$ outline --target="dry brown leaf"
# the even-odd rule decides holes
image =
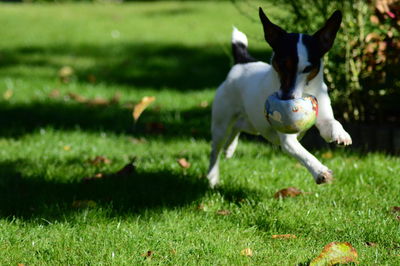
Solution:
[[[92,181],[95,180],[101,179],[105,177],[107,177],[102,173],[96,173],[94,176],[88,177],[83,178],[83,181],[86,182]]]
[[[231,214],[232,213],[228,210],[218,210],[216,213],[219,215],[226,216]]]
[[[153,96],[146,96],[142,98],[142,99],[139,103],[135,105],[133,112],[133,115],[132,113],[135,122],[137,121],[142,113],[151,103],[155,101],[156,98]]]
[[[154,253],[154,252],[150,250],[142,254],[141,255],[141,256],[146,258],[150,258]]]
[[[72,207],[75,208],[91,208],[96,206],[97,205],[95,201],[91,200],[75,200],[74,202],[73,200]]]
[[[365,245],[368,246],[373,247],[371,246],[376,246],[377,244],[376,243],[367,241],[366,243],[365,241]]]
[[[131,137],[133,138],[129,138],[129,142],[130,141],[135,144],[143,143],[147,143],[147,140],[143,137],[137,138]]]
[[[350,243],[346,242],[331,242],[325,246],[320,255],[311,261],[310,266],[322,266],[339,264],[343,264],[351,262],[357,263],[358,254],[354,247]]]
[[[304,193],[302,191],[294,187],[290,187],[280,190],[274,194],[274,198],[279,199],[277,198],[294,197]]]
[[[14,92],[12,89],[8,89],[4,92],[3,97],[3,99],[6,100],[8,100],[13,96]]]
[[[103,156],[97,156],[93,159],[88,161],[90,162],[89,163],[93,165],[106,164],[110,164],[111,162],[111,160]]]
[[[69,97],[77,102],[82,103],[86,103],[87,101],[88,100],[84,97],[80,95],[75,93],[69,92],[68,95]]]
[[[297,238],[297,236],[292,234],[283,234],[279,235],[272,235],[272,238],[275,239],[292,239]]]
[[[204,206],[205,208],[204,204],[200,204],[197,206],[197,210],[204,210]]]
[[[74,72],[73,68],[69,66],[64,66],[59,70],[58,75],[59,77],[62,82],[67,83],[69,82],[71,77],[73,76]]]
[[[97,98],[91,99],[86,100],[86,103],[91,106],[105,106],[110,104],[110,100],[98,97]]]
[[[392,207],[392,212],[396,213],[394,212],[400,212],[400,206],[396,206]]]
[[[58,89],[54,89],[47,95],[51,98],[59,98],[61,95],[60,91]]]
[[[251,249],[250,248],[246,248],[242,250],[241,250],[240,254],[244,256],[248,256],[249,257],[253,256],[253,253]]]
[[[184,158],[181,158],[177,160],[178,164],[183,168],[185,169],[190,168],[191,164]]]
[[[209,105],[208,101],[203,101],[198,105],[203,108],[207,108]]]
[[[333,153],[330,151],[328,151],[324,153],[321,155],[322,158],[327,159],[331,159],[333,157]]]

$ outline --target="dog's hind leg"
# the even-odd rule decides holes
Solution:
[[[240,132],[245,132],[251,134],[257,134],[257,132],[254,128],[248,121],[248,120],[243,117],[242,117],[238,119],[237,120],[233,126],[231,132],[227,141],[224,147],[226,159],[227,157],[228,159],[232,157],[237,147],[240,134]]]
[[[233,132],[233,126],[235,125],[237,118],[235,107],[236,105],[231,102],[226,96],[226,88],[223,84],[218,90],[216,96],[214,100],[212,111],[212,124],[211,128],[212,134],[212,148],[210,156],[210,163],[208,172],[207,177],[209,181],[211,188],[218,184],[219,180],[219,160],[221,151],[224,146],[227,147],[226,142],[232,143],[232,142],[237,134]]]
[[[237,146],[240,133],[240,130],[236,127],[234,126],[232,129],[230,134],[226,142],[224,147],[225,155],[226,158],[232,158]]]
[[[210,158],[210,163],[207,177],[209,181],[211,187],[215,187],[219,182],[219,167],[220,153],[224,145],[227,141],[232,131],[233,117],[231,119],[220,121],[222,123],[216,123],[213,116],[212,137],[212,148]]]

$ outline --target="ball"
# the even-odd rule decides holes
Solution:
[[[316,97],[309,95],[300,98],[285,100],[279,99],[278,94],[274,93],[268,97],[265,103],[265,115],[272,128],[280,132],[292,134],[293,133],[299,133],[305,131],[315,124],[318,113],[318,103]]]

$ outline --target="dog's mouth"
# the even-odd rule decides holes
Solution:
[[[277,94],[278,99],[281,100],[291,100],[296,99],[296,98],[293,92],[289,92],[280,90]],[[301,97],[296,97],[299,98]]]

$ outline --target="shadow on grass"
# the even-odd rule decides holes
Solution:
[[[49,101],[49,102],[26,104],[11,104],[5,103],[0,105],[0,136],[7,137],[16,137],[31,133],[43,128],[49,127],[59,130],[73,130],[78,128],[82,130],[93,132],[108,132],[131,135],[137,137],[143,137],[162,136],[168,139],[187,137],[204,138],[209,139],[211,113],[210,108],[196,108],[180,111],[168,111],[147,109],[135,125],[132,116],[132,110],[124,108],[119,105],[111,105],[107,107],[89,106],[83,104]]]
[[[26,176],[20,169],[35,167],[22,161],[7,161],[0,163],[0,217],[10,218],[15,217],[26,220],[45,219],[49,221],[68,218],[75,213],[84,209],[97,208],[105,209],[109,217],[121,217],[139,215],[149,210],[154,210],[178,208],[192,204],[196,202],[200,203],[206,193],[211,192],[206,179],[184,174],[165,171],[149,172],[138,170],[122,174],[109,174],[102,178],[91,178],[73,182],[56,181],[63,179],[56,177],[52,180],[46,180],[41,176]],[[228,201],[240,205],[244,199],[254,199],[260,197],[259,193],[245,188],[234,188],[229,186],[215,190],[211,193],[219,193]],[[77,164],[76,160],[71,160],[63,164]]]
[[[88,206],[93,207],[86,201],[93,201],[96,207],[103,207],[112,209],[110,215],[114,216],[138,214],[148,209],[182,207],[202,197],[208,189],[205,179],[162,171],[158,172],[138,172],[122,175],[115,174],[103,179],[83,180],[79,182],[64,183],[53,180],[44,180],[43,177],[35,176],[24,177],[18,168],[24,162],[3,162],[0,166],[1,171],[0,178],[0,216],[5,217],[17,217],[27,219],[35,218],[54,219],[59,219]]]
[[[82,82],[93,82],[93,78],[98,82],[131,86],[137,88],[166,88],[176,90],[198,90],[216,87],[224,80],[231,66],[230,54],[226,54],[221,46],[216,45],[196,46],[187,46],[174,44],[136,43],[117,43],[119,44],[101,45],[84,44],[78,45],[36,46],[18,47],[14,49],[4,50],[0,53],[0,67],[19,66],[33,68],[47,67],[54,68],[54,74],[68,62],[74,69],[78,80]],[[25,76],[29,79],[30,72],[8,73],[4,70],[6,75],[21,77]],[[253,51],[254,55],[260,58],[268,58],[265,52]],[[48,76],[54,80],[55,76]]]

